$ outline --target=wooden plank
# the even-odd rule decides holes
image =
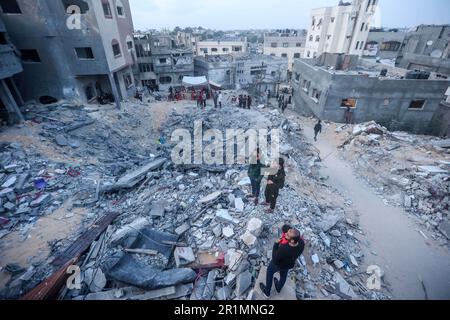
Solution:
[[[159,252],[155,250],[141,249],[124,249],[125,252],[130,253],[138,254],[153,255],[157,255],[158,253]]]

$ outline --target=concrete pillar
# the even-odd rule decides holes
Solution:
[[[112,92],[115,99],[117,108],[120,110],[121,110],[121,106],[120,97],[116,84],[114,76],[112,73],[109,73],[108,75],[111,86]]]
[[[16,102],[9,89],[5,80],[3,78],[1,81],[3,89],[4,94],[6,94],[7,101],[5,101],[5,105],[8,106],[8,105],[12,108],[11,111],[16,114],[17,118],[21,121],[19,122],[23,122],[25,121],[23,116]]]
[[[15,83],[13,79],[11,77],[9,80],[11,84],[11,85],[15,92],[18,98],[21,105],[24,105],[25,103],[22,96]]]

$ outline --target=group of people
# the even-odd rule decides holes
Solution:
[[[286,98],[284,94],[282,94],[278,96],[278,107],[282,112],[283,114],[286,109],[288,105],[292,103],[292,96],[290,95]]]
[[[298,230],[286,224],[282,230],[282,237],[274,244],[272,252],[272,259],[268,267],[266,278],[266,282],[259,284],[261,291],[267,299],[270,297],[273,283],[277,292],[281,292],[286,282],[289,270],[294,268],[296,261],[304,251],[305,243]],[[251,181],[252,191],[250,198],[254,198],[254,204],[258,205],[260,194],[261,184],[266,171],[268,171],[267,183],[265,191],[265,205],[269,206],[267,213],[273,213],[276,206],[277,199],[280,192],[284,187],[286,175],[285,168],[285,162],[282,157],[272,163],[270,167],[265,166],[261,158],[260,149],[257,149],[251,160],[248,172],[249,177]],[[279,279],[273,277],[277,273],[281,274]]]
[[[238,98],[238,102],[239,108],[247,109],[251,109],[252,101],[252,97],[249,95],[244,95],[240,94]]]

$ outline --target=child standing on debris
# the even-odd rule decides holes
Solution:
[[[261,187],[261,183],[264,176],[262,171],[266,166],[263,165],[261,161],[260,150],[259,148],[258,148],[250,161],[250,165],[248,171],[248,175],[250,179],[252,188],[252,193],[250,197],[250,198],[254,198],[254,204],[257,205],[259,201],[260,191]]]
[[[272,214],[276,206],[277,199],[279,195],[279,191],[284,188],[286,174],[284,168],[285,162],[283,158],[279,158],[278,162],[274,162],[271,167],[271,170],[277,174],[270,175],[268,178],[265,194],[266,201],[265,201],[264,205],[268,205],[271,207],[266,211]]]
[[[322,133],[322,126],[321,121],[320,119],[314,128],[315,134],[314,140],[317,141],[317,137],[319,133]]]

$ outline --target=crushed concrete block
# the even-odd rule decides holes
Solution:
[[[311,256],[312,261],[314,265],[318,264],[320,261],[319,256],[316,254],[315,254]]]
[[[356,259],[353,255],[349,255],[349,259],[350,261],[355,267],[359,267],[359,265]]]
[[[326,236],[324,232],[321,232],[319,235],[320,237],[328,248],[329,246],[330,248],[331,242],[330,238]]]
[[[233,249],[229,249],[226,254],[225,257],[225,264],[231,271],[235,271],[238,268],[243,257],[243,252],[238,250]]]
[[[4,182],[1,187],[4,188],[9,188],[13,186],[16,182],[17,180],[17,176],[13,176],[11,177]]]
[[[332,230],[331,233],[331,235],[335,236],[333,237],[338,237],[338,238],[342,236],[341,232],[338,230]]]
[[[338,270],[341,269],[345,266],[343,262],[339,260],[335,260],[333,263],[334,265]]]
[[[10,202],[8,202],[3,205],[3,206],[6,210],[11,211],[13,211],[16,207],[16,205]]]
[[[198,201],[198,204],[204,204],[212,202],[218,199],[222,194],[222,192],[221,191],[217,191],[203,198]]]
[[[225,238],[229,238],[233,237],[235,233],[234,232],[233,228],[229,227],[225,227],[222,231],[222,233]]]
[[[188,247],[177,247],[174,252],[174,256],[177,267],[185,266],[195,261],[195,256],[193,251],[192,248]]]
[[[165,212],[165,209],[168,204],[168,202],[166,201],[158,201],[154,203],[153,202],[150,214],[153,217],[163,217]]]
[[[140,301],[144,301],[153,300],[161,298],[167,298],[167,297],[176,293],[176,287],[174,286],[164,288],[150,291],[148,291],[142,294],[133,296],[129,298],[129,300]]]
[[[411,208],[412,206],[412,198],[410,196],[406,195],[404,198],[404,206],[407,208]]]
[[[255,244],[257,240],[257,238],[252,234],[248,231],[246,231],[246,232],[240,239],[249,247],[253,247]]]
[[[244,204],[243,200],[240,198],[235,198],[234,205],[235,203],[235,208],[236,212],[241,213],[243,212],[245,207]]]
[[[51,195],[49,194],[45,194],[43,195],[42,195],[37,199],[33,201],[30,203],[30,207],[34,208],[46,204],[51,199]]]
[[[257,237],[260,236],[260,235],[262,231],[263,223],[260,219],[254,218],[253,218],[248,222],[247,227],[247,231]]]
[[[55,139],[56,144],[62,147],[68,146],[68,144],[69,144],[67,139],[64,135],[60,134],[56,136]]]
[[[216,212],[216,218],[220,221],[227,223],[235,223],[235,219],[230,215],[228,210],[224,209],[221,209]]]
[[[222,236],[222,229],[219,225],[217,226],[213,229],[213,232],[215,236],[216,237],[218,238]]]
[[[236,296],[239,297],[243,296],[247,291],[250,287],[252,283],[252,276],[251,274],[248,270],[244,272],[240,274],[239,274],[236,280]]]
[[[180,236],[184,234],[184,233],[190,229],[190,225],[187,223],[186,223],[182,225],[176,229],[175,228],[175,233]]]
[[[336,289],[342,293],[346,295],[351,297],[353,299],[357,299],[358,297],[351,287],[339,273],[340,272],[335,272],[334,277],[333,279],[336,284]]]
[[[326,216],[322,218],[322,219],[318,224],[319,228],[321,228],[323,232],[326,232],[333,228],[338,222],[344,220],[345,216],[344,217],[344,212],[340,210],[338,210],[331,213],[327,212]]]
[[[165,299],[163,300],[174,300],[189,296],[190,295],[192,294],[194,286],[191,282],[190,284],[178,285],[175,288],[175,293],[169,295],[163,298]],[[162,299],[163,297],[159,297],[158,300]]]
[[[249,177],[247,177],[245,178],[240,181],[239,180],[238,186],[246,186],[251,185],[251,181]]]

